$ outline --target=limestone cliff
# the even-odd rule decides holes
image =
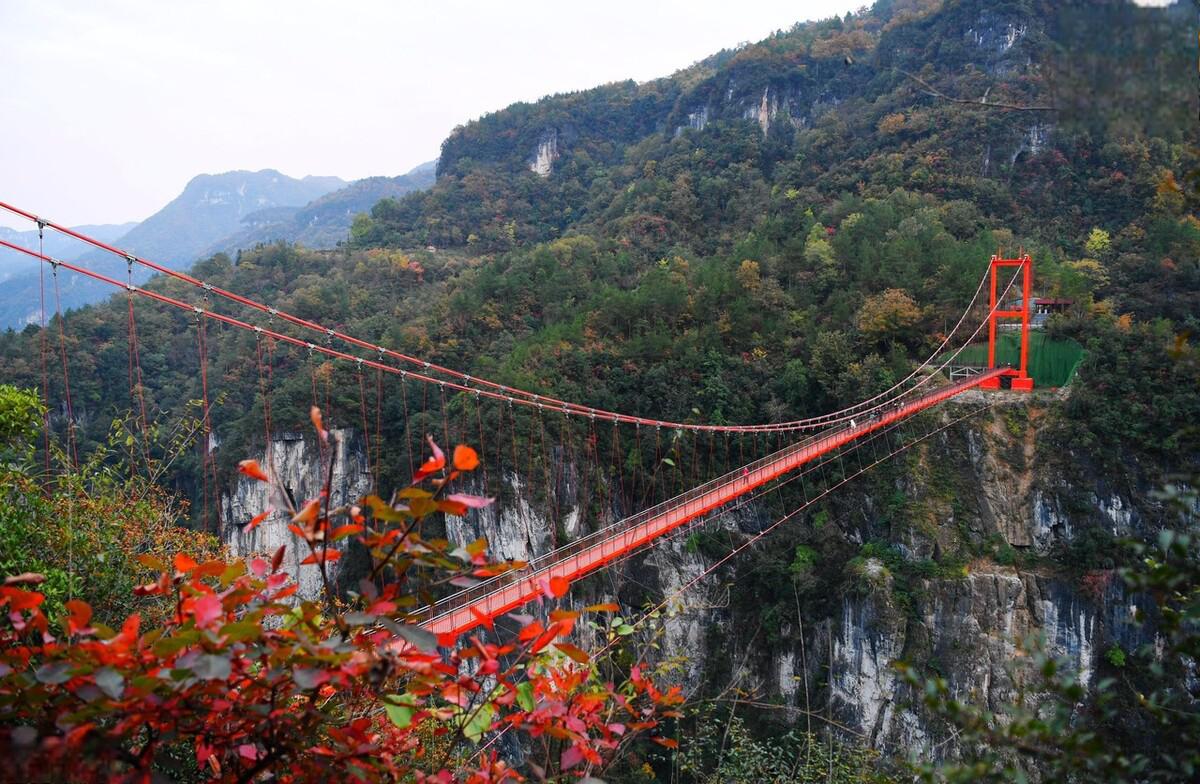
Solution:
[[[277,477],[296,506],[319,494],[329,460],[333,459],[331,506],[337,506],[355,501],[371,491],[372,480],[360,439],[352,429],[335,429],[330,431],[330,444],[322,449],[310,434],[290,433],[278,434],[272,441],[269,458],[265,455],[255,456],[273,477]],[[321,581],[319,569],[312,565],[301,566],[300,562],[308,555],[307,545],[288,529],[289,520],[281,499],[271,497],[271,485],[239,475],[232,491],[222,497],[222,519],[230,523],[221,534],[233,556],[271,555],[281,546],[287,546],[284,567],[300,584],[299,597],[312,598],[320,595]],[[277,510],[252,531],[244,531],[245,522],[270,507]],[[343,562],[329,564],[335,580]]]
[[[883,482],[864,479],[839,492],[829,504],[836,517],[824,523],[819,514],[801,517],[722,569],[710,570],[715,561],[777,516],[766,499],[714,514],[654,547],[576,584],[568,601],[579,604],[616,598],[633,618],[646,601],[668,599],[659,620],[638,633],[655,636],[661,660],[671,662],[687,693],[698,695],[733,684],[796,711],[831,708],[838,720],[868,745],[891,752],[914,750],[933,757],[954,753],[954,741],[902,684],[893,665],[903,659],[945,677],[956,696],[971,696],[997,709],[1012,699],[1020,671],[1019,640],[1041,635],[1051,653],[1065,658],[1084,683],[1093,682],[1104,651],[1116,644],[1128,651],[1155,638],[1152,628],[1134,622],[1134,607],[1145,598],[1126,596],[1110,578],[1088,594],[1038,556],[1070,543],[1075,533],[1096,524],[1124,534],[1146,517],[1142,503],[1096,481],[1094,487],[1072,487],[1060,476],[1039,437],[1040,427],[1053,415],[1054,397],[1004,396],[989,410],[906,452]],[[551,484],[492,468],[487,491],[500,496],[499,503],[463,518],[446,517],[446,536],[460,545],[485,536],[496,558],[527,560],[620,518],[627,512],[615,506],[581,515],[580,467],[553,448],[549,475],[558,478]],[[886,539],[892,549],[890,567],[874,555],[835,565],[834,593],[814,597],[812,585],[748,596],[747,576],[763,567],[771,552],[819,528],[846,549]],[[302,595],[315,596],[320,580],[315,568],[297,566],[305,551],[278,512],[249,534],[231,526],[225,538],[236,554],[267,553],[288,544],[288,564],[300,577]],[[272,444],[274,469],[299,501],[316,493],[321,458],[311,439],[285,433]],[[333,431],[335,505],[368,493],[372,482],[361,446],[353,431]],[[242,479],[223,505],[225,520],[245,520],[267,505],[266,485]],[[892,571],[960,558],[962,568],[901,581]],[[944,422],[983,400],[975,397],[933,414]],[[987,549],[1017,554],[1027,565],[997,563]],[[475,475],[463,489],[483,493],[482,475]],[[907,498],[899,508],[887,495]]]

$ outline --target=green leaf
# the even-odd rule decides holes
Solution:
[[[390,694],[384,696],[384,707],[389,718],[397,727],[404,729],[411,725],[412,719],[418,709],[418,703],[415,695],[408,693]]]
[[[477,742],[486,731],[490,729],[495,709],[493,704],[488,703],[481,706],[471,717],[464,727],[463,730],[464,735],[471,740]]]
[[[153,644],[152,649],[156,656],[163,657],[169,656],[200,640],[200,632],[195,629],[188,629],[170,637],[160,639]]]
[[[533,687],[531,683],[526,680],[516,685],[516,700],[519,706],[526,712],[532,712],[536,707],[536,703],[533,692]]]
[[[261,635],[262,630],[258,623],[248,620],[239,621],[227,624],[220,629],[220,634],[234,641],[242,642],[250,640],[256,639]]]
[[[385,704],[385,710],[392,723],[399,728],[404,729],[411,725],[415,711],[412,707],[397,705]]]

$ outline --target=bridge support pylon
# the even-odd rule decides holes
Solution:
[[[1008,379],[1013,391],[1032,391],[1034,381],[1028,374],[1029,334],[1032,297],[1032,259],[1027,253],[1018,258],[1006,259],[994,255],[990,261],[991,288],[988,327],[988,368],[995,368],[996,340],[999,320],[1020,320],[1020,346],[1019,365],[1003,375],[983,382],[980,386],[985,389],[1001,389],[1004,378]],[[998,274],[1000,270],[1016,267],[1022,278],[1022,297],[1020,309],[998,309]]]

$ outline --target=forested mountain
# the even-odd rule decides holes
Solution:
[[[394,177],[370,177],[355,181],[299,207],[279,207],[250,213],[241,219],[241,230],[214,243],[207,251],[208,256],[219,252],[232,253],[258,244],[282,241],[299,244],[313,249],[328,249],[345,240],[354,216],[367,212],[382,199],[399,197],[430,187],[435,179],[436,162],[427,162],[416,167],[408,173]]]
[[[1192,20],[1188,2],[1161,9],[1140,9],[1124,1],[1085,4],[1024,1],[989,3],[879,2],[869,14],[806,25],[737,51],[723,52],[671,77],[643,84],[622,83],[514,106],[458,128],[444,143],[437,186],[425,194],[377,207],[374,225],[358,227],[361,244],[427,245],[494,251],[578,232],[604,236],[652,257],[683,248],[707,254],[753,236],[792,243],[797,256],[805,229],[796,222],[805,209],[829,209],[834,224],[864,199],[885,197],[899,188],[930,195],[959,215],[946,228],[968,233],[987,223],[1048,244],[1058,258],[1089,258],[1084,242],[1095,227],[1115,238],[1108,274],[1140,278],[1127,307],[1157,313],[1163,293],[1179,291],[1171,264],[1151,275],[1141,265],[1143,254],[1173,260],[1189,229],[1142,216],[1155,198],[1178,200],[1178,179],[1188,167],[1197,96],[1178,64],[1195,48],[1178,33]],[[1094,45],[1110,28],[1134,31],[1113,52]],[[1186,298],[1169,306],[1175,317],[1196,313],[1200,302]]]
[[[1117,544],[1125,535],[1150,540],[1169,515],[1157,490],[1200,465],[1200,366],[1190,336],[1200,331],[1200,245],[1195,10],[1188,2],[1153,10],[1117,0],[880,0],[871,9],[787,30],[647,83],[624,82],[505,108],[456,128],[443,145],[433,187],[384,199],[353,224],[350,243],[330,252],[276,243],[200,261],[191,274],[306,318],[463,371],[590,405],[683,421],[767,422],[818,414],[886,389],[929,352],[969,299],[991,253],[1027,250],[1035,259],[1036,293],[1071,300],[1046,331],[1088,349],[1069,388],[1009,398],[778,534],[774,544],[718,571],[709,586],[739,586],[677,624],[662,649],[694,659],[697,690],[731,689],[740,666],[770,695],[753,725],[769,735],[791,728],[811,689],[858,741],[891,755],[919,748],[932,755],[957,754],[956,736],[895,676],[894,661],[915,661],[992,706],[1014,699],[1011,634],[1043,632],[1088,687],[1153,672],[1114,663],[1156,638],[1112,576],[1131,556]],[[106,440],[111,418],[131,406],[124,298],[72,312],[64,322],[76,413],[85,448]],[[212,326],[207,334],[208,377],[223,396],[212,412],[225,491],[237,493],[236,461],[262,447],[264,413],[254,335]],[[179,418],[200,395],[196,326],[182,315],[138,302],[141,359],[152,416]],[[281,347],[273,357],[273,416],[277,430],[302,429],[319,380],[325,386],[327,422],[353,427],[363,420],[362,381],[354,371]],[[638,580],[614,583],[623,603],[636,606],[689,569],[697,573],[779,510],[769,504],[664,555],[639,562]],[[302,208],[261,214],[245,234],[285,225],[297,240],[329,210],[341,219],[391,183],[364,181]],[[442,425],[420,409],[417,385],[391,385],[380,403],[385,444],[409,444]],[[551,526],[529,479],[545,466],[493,454],[509,501],[526,503],[529,543]],[[37,329],[0,335],[0,381],[41,385]],[[1153,749],[1172,729],[1132,720],[1105,724],[1103,737],[1115,748]],[[601,432],[599,453],[617,452],[623,477],[635,483],[664,468],[641,450]],[[172,486],[196,497],[198,458],[190,453],[173,465]],[[388,489],[405,479],[404,453],[385,450],[378,482]],[[623,510],[576,497],[594,526]],[[193,302],[196,293],[165,279],[148,285]],[[477,410],[481,433],[502,428],[502,413]],[[534,455],[533,432],[517,431],[520,455]],[[462,414],[472,402],[451,396],[447,410]],[[594,467],[596,485],[621,480]]]

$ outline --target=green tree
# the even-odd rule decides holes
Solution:
[[[1085,249],[1090,257],[1096,258],[1105,256],[1111,250],[1111,238],[1108,232],[1099,228],[1093,228],[1085,242]]]

